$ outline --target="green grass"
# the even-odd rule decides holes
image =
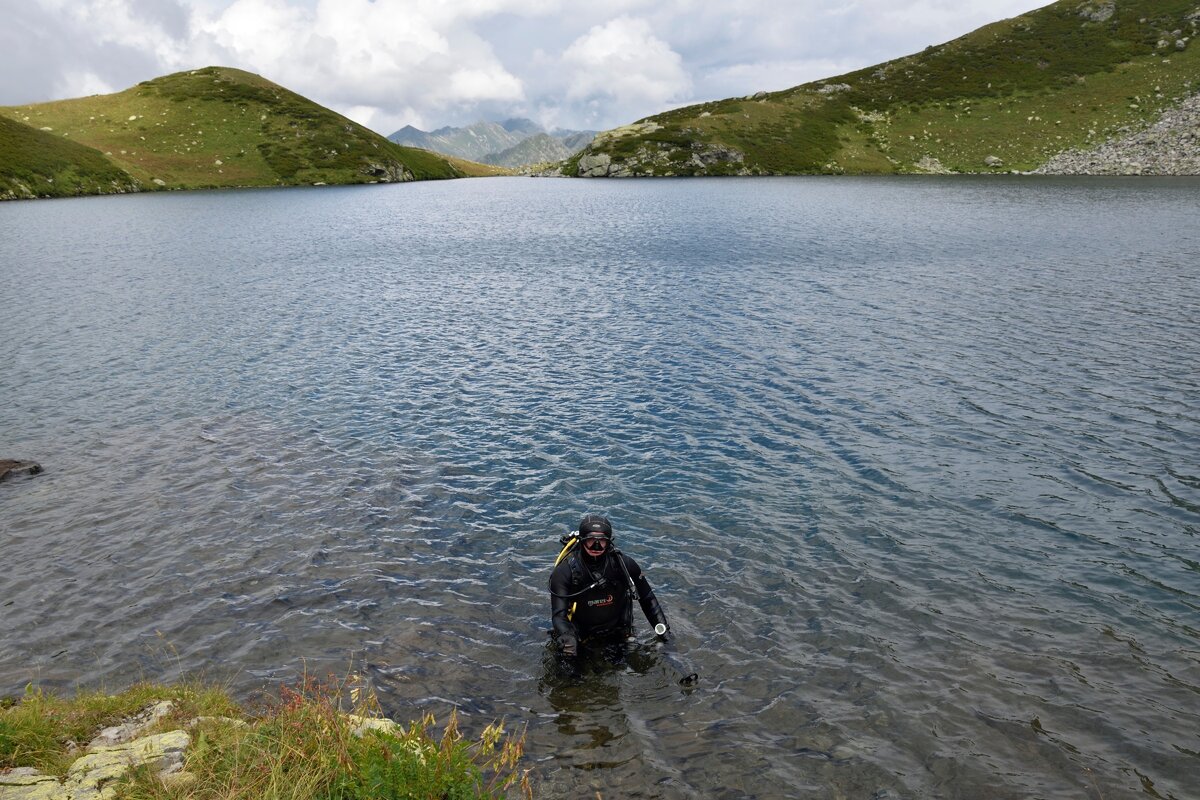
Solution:
[[[84,746],[103,728],[118,724],[158,701],[173,700],[177,709],[163,724],[179,723],[198,716],[222,716],[234,713],[238,710],[224,692],[216,688],[186,684],[170,688],[142,682],[117,695],[96,691],[83,691],[68,700],[32,687],[12,707],[0,712],[0,769],[25,766],[37,768],[44,773],[62,776],[75,757],[72,752],[73,746]]]
[[[51,127],[53,137],[87,145],[147,188],[177,189],[329,183],[371,183],[408,174],[417,179],[441,179],[488,173],[456,165],[428,151],[400,146],[350,120],[254,74],[228,68],[210,67],[156,78],[119,93],[24,106],[0,108],[0,115],[33,128]]]
[[[177,709],[155,729],[172,730],[198,716],[213,717],[192,728],[192,745],[187,751],[185,769],[190,781],[166,783],[146,769],[134,770],[118,787],[118,797],[127,800],[365,800],[501,798],[512,792],[531,798],[527,772],[519,770],[525,738],[506,734],[501,724],[488,725],[474,741],[463,736],[453,711],[439,734],[434,718],[428,714],[393,733],[370,731],[359,738],[343,708],[369,716],[379,713],[374,696],[358,697],[347,681],[306,681],[299,687],[285,689],[249,714],[242,711],[218,688],[186,685],[171,687],[142,684],[114,696],[83,692],[68,700],[31,689],[15,706],[0,712],[0,768],[32,766],[48,774],[63,775],[75,757],[70,744],[85,744],[102,728],[132,716],[157,700],[174,700]]]
[[[954,171],[990,171],[983,161],[992,154],[1003,160],[1003,169],[1032,169],[1062,150],[1094,146],[1127,128],[1142,127],[1168,107],[1200,89],[1200,33],[1188,18],[1197,8],[1195,0],[1123,0],[1110,19],[1100,22],[1083,17],[1081,0],[1063,0],[1053,5],[988,25],[951,42],[869,68],[753,98],[731,98],[678,109],[641,120],[657,123],[662,129],[609,141],[599,147],[616,161],[638,160],[642,153],[673,149],[684,155],[712,144],[733,147],[745,154],[744,164],[718,164],[705,174],[722,174],[740,169],[779,174],[834,173],[882,173],[915,171],[915,162],[930,156]],[[1183,52],[1175,49],[1176,29],[1193,38]],[[563,165],[573,175],[584,152]],[[668,169],[655,164],[644,171],[660,174]],[[845,87],[835,91],[821,91],[826,86]]]
[[[137,188],[134,179],[97,151],[70,140],[0,116],[0,197],[48,197],[93,194],[105,191],[129,191]]]

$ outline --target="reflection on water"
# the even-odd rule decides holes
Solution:
[[[241,696],[310,674],[362,665],[387,709],[403,719],[456,706],[467,730],[501,717],[528,728],[528,751],[546,797],[1188,797],[1200,783],[1200,582],[1200,487],[1199,184],[1194,180],[766,180],[581,182],[499,179],[412,186],[120,197],[0,205],[1,456],[40,460],[45,474],[0,484],[0,691],[122,684],[198,672],[228,681]],[[589,509],[612,517],[620,544],[644,566],[677,634],[673,652],[655,649],[643,624],[633,653],[588,663],[578,680],[556,674],[548,644],[548,577],[560,537]]]

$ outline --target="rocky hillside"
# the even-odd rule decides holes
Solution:
[[[393,142],[501,167],[515,168],[541,162],[555,162],[569,157],[587,145],[595,135],[595,131],[556,130],[550,133],[531,120],[516,117],[500,123],[481,121],[466,127],[444,127],[428,133],[409,125],[387,137]]]
[[[1057,154],[1036,171],[1041,174],[1124,175],[1200,175],[1200,93],[1189,98],[1177,107],[1167,110],[1157,122],[1146,129],[1123,133],[1090,150],[1070,150]]]
[[[763,92],[672,110],[599,135],[588,148],[562,165],[563,173],[580,176],[991,172],[1074,169],[1118,172],[1157,169],[1179,172],[1195,171],[1195,116],[1190,111],[1200,90],[1200,3],[1196,0],[1061,0],[1046,7],[983,27],[958,39],[884,64],[777,92]],[[1168,145],[1180,154],[1155,160],[1143,151]],[[1160,122],[1179,136],[1152,133]]]
[[[482,158],[485,163],[514,167],[547,162],[556,162],[568,158],[580,149],[570,150],[561,139],[555,138],[545,133],[540,133],[523,140],[517,144],[498,153],[490,154]]]
[[[211,67],[149,80],[120,93],[24,106],[0,107],[0,117],[7,121],[0,133],[0,188],[8,197],[51,196],[137,190],[213,187],[364,183],[459,177],[471,171],[426,151],[402,147],[336,113],[256,75],[235,69]],[[32,141],[30,133],[38,135],[36,148],[19,144]],[[47,158],[58,172],[48,173]]]

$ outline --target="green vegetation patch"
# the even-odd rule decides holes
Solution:
[[[159,700],[173,700],[176,710],[155,725],[154,732],[174,730],[199,717],[205,718],[190,728],[192,742],[185,755],[184,780],[165,781],[147,768],[136,769],[115,786],[119,800],[368,800],[501,798],[509,796],[533,797],[527,772],[519,768],[524,752],[524,737],[507,734],[500,722],[486,727],[474,741],[463,736],[454,712],[438,734],[434,718],[428,714],[404,727],[381,720],[377,698],[349,687],[353,679],[303,682],[300,687],[286,688],[249,715],[237,707],[223,691],[209,687],[139,685],[117,695],[84,692],[65,700],[32,688],[14,706],[0,711],[0,768],[34,767],[46,774],[62,776],[80,753],[73,746],[88,743],[102,728],[121,723]],[[361,730],[364,717],[375,721]]]
[[[1200,90],[1200,31],[1196,20],[1197,0],[1122,0],[1116,3],[1066,0],[984,27],[951,42],[872,67],[777,92],[716,101],[677,109],[639,121],[659,124],[662,129],[608,140],[581,155],[602,151],[635,166],[666,146],[686,157],[709,146],[729,146],[745,154],[742,165],[725,162],[698,169],[682,166],[676,174],[719,174],[736,170],[788,174],[823,172],[882,173],[919,170],[916,164],[933,158],[952,171],[1029,170],[1063,150],[1089,147],[1149,123],[1167,108]],[[564,164],[566,174],[576,174],[579,155]]]
[[[752,110],[743,112],[743,118],[751,120],[751,125],[730,125],[715,132],[714,139],[741,150],[750,164],[769,173],[790,174],[818,173],[829,171],[828,166],[842,146],[839,126],[851,123],[854,119],[850,106],[839,98],[821,98],[801,103],[744,102],[741,106]]]
[[[1176,29],[1190,29],[1185,16],[1196,9],[1195,0],[1145,0],[1115,4],[1113,16],[1100,22],[1084,15],[1086,3],[1067,0],[1013,19],[991,25],[946,44],[927,48],[922,53],[851,73],[826,81],[848,84],[847,100],[861,108],[882,109],[905,105],[919,106],[938,101],[1001,97],[1017,93],[1059,90],[1075,84],[1079,78],[1108,72],[1135,59],[1156,54],[1158,42]]]
[[[96,691],[83,691],[68,700],[29,686],[22,698],[0,713],[0,768],[33,767],[47,774],[62,776],[76,756],[74,748],[84,746],[104,728],[118,724],[158,701],[172,700],[176,710],[159,724],[164,730],[185,720],[200,716],[220,716],[236,713],[237,708],[222,690],[210,687],[186,684],[171,688],[144,683],[136,685],[117,695]]]
[[[1056,92],[1019,92],[1003,96],[940,102],[914,108],[901,106],[872,128],[884,152],[901,163],[910,164],[927,155],[938,158],[947,169],[968,172],[985,171],[984,159],[993,155],[1003,160],[1003,169],[1030,170],[1042,164],[1053,155],[1067,149],[1090,149],[1110,138],[1151,124],[1165,108],[1200,90],[1200,48],[1191,48],[1183,52],[1172,51],[1169,57],[1141,58],[1108,71],[1080,78]]]
[[[219,67],[211,67],[156,78],[119,93],[35,105],[0,108],[1,115],[33,127],[51,127],[56,136],[66,137],[95,149],[148,188],[204,188],[315,183],[354,183],[462,177],[465,173],[444,159],[425,151],[400,146],[338,114],[249,72]]]
[[[137,185],[132,177],[95,150],[50,132],[35,129],[25,124],[0,116],[0,197],[46,197],[94,194],[100,191],[136,191]]]

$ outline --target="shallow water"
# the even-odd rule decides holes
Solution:
[[[1200,181],[1192,179],[808,179],[651,181],[479,180],[394,186],[138,196],[0,204],[0,456],[40,460],[45,474],[0,484],[0,691],[16,693],[30,680],[61,689],[201,674],[228,680],[242,698],[299,676],[362,666],[389,711],[402,719],[457,706],[468,731],[499,717],[528,726],[530,762],[545,797],[745,798],[810,797],[1193,797],[1200,779],[1200,260]],[[612,516],[620,545],[646,568],[679,636],[670,655],[647,645],[617,666],[592,664],[586,682],[563,681],[549,669],[547,576],[561,536],[589,509]],[[702,679],[691,691],[677,685],[678,670],[696,668]]]

